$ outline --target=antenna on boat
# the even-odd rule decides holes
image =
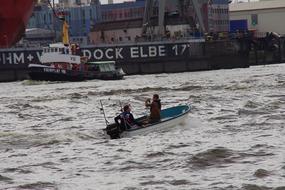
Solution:
[[[103,114],[105,120],[106,126],[108,126],[108,122],[109,123],[107,119],[106,118],[106,117],[103,105],[102,100],[100,100],[101,108],[100,110],[104,113]]]
[[[119,111],[123,112],[123,106],[121,100],[119,100],[119,102],[121,110]]]

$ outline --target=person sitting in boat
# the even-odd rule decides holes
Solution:
[[[114,118],[116,124],[120,126],[121,130],[125,130],[134,128],[138,127],[138,123],[136,122],[132,113],[131,114],[131,109],[129,105],[125,105],[123,109],[123,112],[119,115]]]
[[[146,108],[147,107],[150,107],[150,114],[149,118],[148,123],[154,123],[160,121],[161,103],[161,102],[159,98],[159,95],[154,93],[153,98],[151,103],[151,99],[147,99],[145,103]]]

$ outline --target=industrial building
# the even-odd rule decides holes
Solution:
[[[101,7],[99,1],[91,1],[91,3],[86,5],[82,4],[73,7],[73,3],[71,7],[65,7],[59,4],[57,5],[56,10],[57,13],[63,15],[69,24],[69,30],[72,41],[78,43],[88,43],[88,35],[90,31],[96,23],[100,21],[101,16],[99,8]],[[27,28],[31,29],[34,28],[39,28],[49,30],[53,30],[56,34],[60,36],[61,34],[62,23],[59,19],[55,18],[53,11],[47,4],[43,3],[35,7],[34,12],[32,16],[29,21]],[[70,1],[64,2],[65,3],[69,2],[70,5]]]
[[[114,3],[110,2],[107,4],[103,4],[100,6],[101,16],[101,22],[118,21],[131,19],[142,18],[144,14],[145,1],[143,0],[137,0],[132,2]]]
[[[178,39],[190,37],[200,37],[205,33],[209,33],[228,32],[229,28],[229,11],[228,0],[197,1],[187,0],[181,1],[167,0],[163,3],[164,11],[161,16],[159,13],[159,7],[162,2],[154,0],[137,0],[132,2],[108,5],[101,6],[102,22],[98,23],[89,35],[90,42],[95,44],[102,43],[118,43],[134,41],[145,35],[153,39],[157,33],[165,38]],[[164,21],[159,24],[158,17]],[[157,26],[163,24],[163,28]],[[145,15],[147,11],[149,15]]]
[[[110,0],[108,4],[101,4],[99,0],[59,0],[57,5],[54,7],[56,12],[64,15],[69,24],[70,38],[72,42],[79,43],[85,45],[91,42],[96,43],[102,40],[103,35],[103,42],[115,42],[132,41],[138,36],[142,35],[142,27],[146,25],[145,19],[145,15],[147,0],[138,0],[119,3],[114,3]],[[170,32],[172,37],[194,35],[196,32],[200,36],[206,33],[210,33],[227,32],[229,28],[229,11],[228,0],[194,0],[186,0],[182,1],[178,0],[165,0],[165,16],[169,22],[163,24],[165,25],[163,33]],[[59,20],[54,17],[53,11],[46,0],[41,0],[41,3],[36,6],[27,28],[31,29],[38,28],[48,30],[52,30],[59,38],[62,24]],[[157,22],[158,14],[158,6],[161,2],[157,0],[151,0],[153,7],[152,11],[149,11],[152,22]],[[187,17],[184,21],[178,18]],[[176,19],[169,19],[176,17]]]
[[[256,37],[264,37],[267,32],[275,32],[281,35],[285,35],[285,26],[281,20],[285,18],[285,0],[268,0],[266,1],[238,3],[230,4],[230,19],[232,24],[237,26],[230,26],[233,28],[237,29],[248,30],[255,31]]]
[[[91,0],[59,0],[58,3],[59,1],[59,6],[64,7],[71,7],[83,5],[89,5],[91,2]]]

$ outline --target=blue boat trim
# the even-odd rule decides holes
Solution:
[[[155,126],[156,125],[162,123],[164,123],[177,118],[189,113],[191,109],[191,106],[189,105],[179,105],[179,106],[168,108],[161,110],[161,121],[157,122],[145,127],[142,127],[126,130],[128,132],[134,131],[146,128]],[[175,113],[179,113],[180,114],[176,114],[173,118],[173,116]],[[136,119],[138,120],[146,116],[143,116],[143,117]]]

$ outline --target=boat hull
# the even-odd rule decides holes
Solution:
[[[45,81],[73,81],[71,82],[81,81],[85,80],[84,76],[82,73],[78,72],[74,72],[70,70],[59,69],[48,67],[44,67],[40,65],[29,66],[29,73],[30,79],[34,80]]]
[[[31,80],[48,81],[65,81],[76,82],[80,81],[97,79],[106,80],[118,80],[123,79],[123,75],[120,75],[116,73],[100,73],[88,71],[87,72],[71,70],[62,69],[54,68],[49,66],[45,66],[38,64],[31,64],[29,67],[29,73],[28,73]]]
[[[161,116],[162,118],[160,122],[149,125],[145,127],[140,127],[135,129],[129,130],[124,131],[120,133],[119,138],[133,137],[134,136],[141,135],[145,135],[153,132],[162,131],[168,130],[178,125],[183,124],[188,117],[188,113],[190,112],[190,106],[188,105],[181,105],[183,106],[178,106],[166,109],[161,111]],[[174,110],[176,109],[180,109],[180,113],[173,115],[170,117],[168,113]],[[113,136],[108,134],[107,129],[103,129],[104,133],[105,134],[107,138],[116,138],[119,136]],[[147,117],[145,116],[141,118],[138,118],[138,121],[142,120]]]
[[[145,135],[153,132],[162,131],[168,130],[178,125],[183,124],[188,116],[187,114],[184,115],[180,117],[174,119],[164,123],[160,123],[155,125],[153,125],[149,127],[142,128],[138,130],[131,131],[127,131],[123,132],[120,136],[122,138],[131,137],[139,135]]]

